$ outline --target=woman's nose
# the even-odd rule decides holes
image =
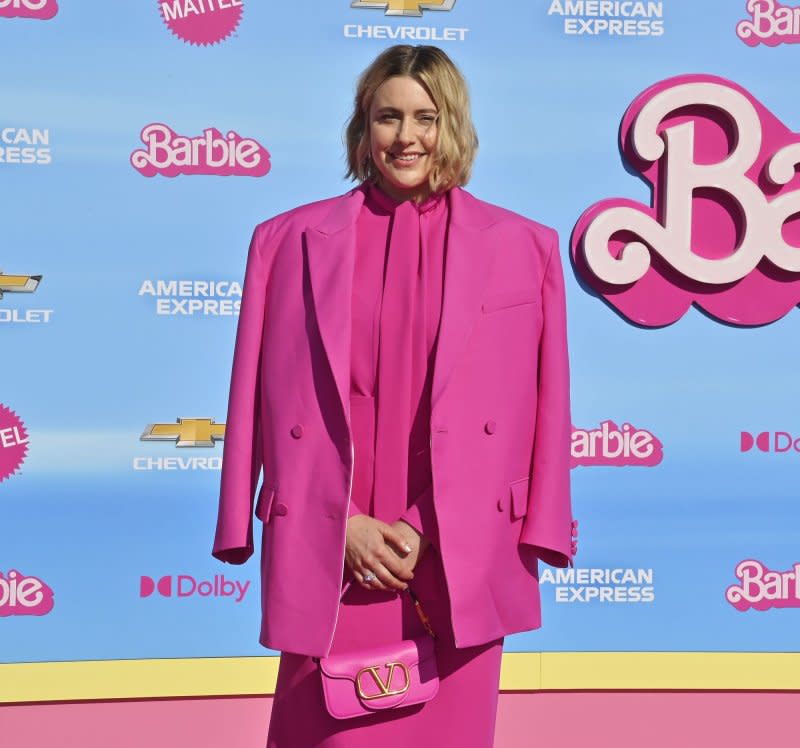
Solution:
[[[416,133],[414,122],[409,118],[403,118],[400,122],[399,128],[396,136],[398,141],[405,143],[409,143],[413,141]]]

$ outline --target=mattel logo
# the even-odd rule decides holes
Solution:
[[[215,575],[213,580],[198,580],[190,575],[165,575],[156,581],[151,576],[140,576],[140,597],[150,597],[156,590],[162,597],[172,597],[187,598],[192,596],[222,598],[231,598],[237,603],[241,602],[244,598],[250,585],[250,581],[242,582],[229,580],[223,575]]]
[[[782,431],[771,432],[765,431],[754,436],[749,432],[743,430],[740,434],[740,452],[749,452],[754,446],[762,452],[774,452],[778,453],[795,452],[800,452],[800,437],[794,438],[790,433]]]
[[[16,570],[10,569],[6,578],[0,571],[0,617],[6,617],[14,615],[26,615],[41,616],[50,612],[54,604],[54,598],[53,591],[46,583],[34,576],[26,576]]]

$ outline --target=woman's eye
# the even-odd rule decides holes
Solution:
[[[427,128],[433,125],[437,120],[436,115],[420,115],[415,118],[416,123],[419,125]],[[398,114],[382,114],[377,117],[377,123],[389,123],[394,124],[402,119]]]

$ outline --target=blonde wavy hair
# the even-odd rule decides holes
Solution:
[[[358,78],[353,111],[347,122],[344,140],[346,148],[348,167],[345,178],[376,181],[378,171],[370,157],[370,132],[369,113],[374,94],[382,83],[393,76],[410,76],[424,87],[438,109],[437,128],[437,140],[429,182],[430,192],[444,191],[455,185],[465,185],[469,180],[473,162],[479,146],[478,136],[471,119],[468,87],[462,74],[445,52],[432,45],[395,45],[383,51]]]

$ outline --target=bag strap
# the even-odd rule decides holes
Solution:
[[[430,620],[424,610],[418,598],[409,584],[406,589],[412,599],[418,616],[426,631],[433,639],[438,639],[431,625]],[[352,584],[355,578],[351,571],[351,578],[344,584],[340,598],[340,603]]]
[[[430,636],[435,640],[437,637],[432,627],[428,616],[426,615],[418,598],[409,585],[406,589],[407,589],[414,603],[415,609],[424,627]]]
[[[406,590],[413,600],[416,612],[426,631],[435,641],[437,637],[434,631],[427,615],[426,615],[418,598],[409,585]],[[340,602],[354,581],[354,577],[351,571],[351,578],[344,584],[340,598]],[[319,665],[320,661],[320,657],[312,656],[312,661]]]

